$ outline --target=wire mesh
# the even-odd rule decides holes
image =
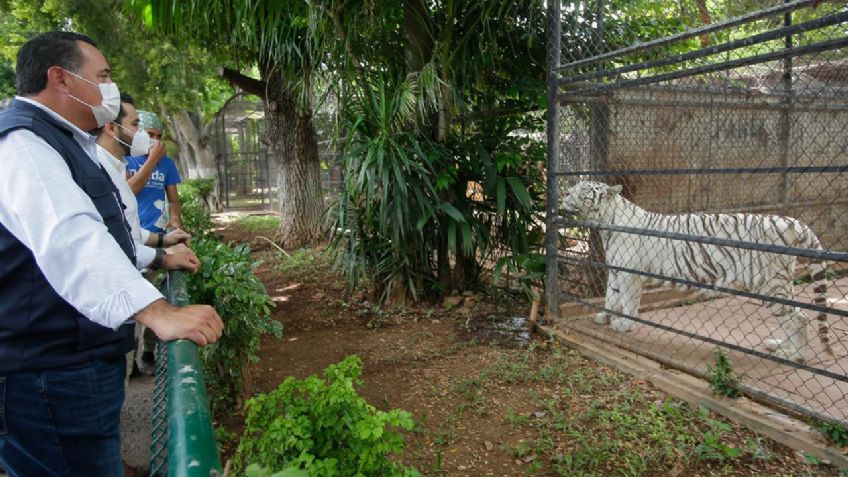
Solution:
[[[168,475],[168,403],[167,382],[168,378],[167,365],[167,352],[166,347],[161,341],[157,340],[155,350],[155,369],[154,388],[152,406],[152,415],[151,467],[150,476],[163,476]]]
[[[848,377],[844,360],[848,350],[848,180],[848,134],[848,9],[844,2],[805,0],[790,2],[637,2],[598,0],[552,2],[548,8],[552,21],[549,42],[549,100],[548,229],[548,305],[561,325],[614,343],[704,377],[715,367],[714,349],[726,351],[745,392],[794,411],[848,427]]]

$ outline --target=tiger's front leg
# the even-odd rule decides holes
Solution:
[[[622,315],[637,317],[642,291],[642,282],[641,277],[628,273],[616,271],[610,271],[607,294],[607,300],[609,301],[611,293],[615,298],[615,307],[608,306],[606,307]],[[631,330],[634,323],[633,320],[617,315],[612,315],[610,318],[610,325],[612,329],[621,332],[627,332]]]

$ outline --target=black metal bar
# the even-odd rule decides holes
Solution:
[[[547,171],[548,177],[546,189],[546,233],[545,242],[546,264],[546,275],[545,284],[546,306],[545,314],[548,319],[552,319],[558,316],[559,306],[559,289],[557,264],[558,242],[558,234],[554,224],[558,217],[558,181],[556,174],[559,163],[559,104],[557,97],[559,90],[556,71],[561,59],[561,33],[560,0],[553,0],[548,2],[547,8],[548,22],[548,43],[547,47],[548,77],[547,145]]]
[[[848,262],[848,253],[825,250],[819,250],[770,244],[764,244],[712,237],[706,237],[688,234],[614,225],[607,225],[586,221],[572,221],[561,219],[556,221],[557,225],[565,227],[585,227],[616,232],[621,232],[636,235],[700,243],[711,245],[721,246],[804,257],[813,259],[843,262]]]
[[[648,326],[692,339],[727,348],[745,354],[757,357],[833,379],[833,380],[848,383],[848,376],[837,374],[827,370],[799,363],[753,349],[701,335],[644,319],[615,311],[600,305],[589,302],[567,292],[562,292],[564,298],[581,305],[640,323]]]
[[[718,23],[714,23],[662,38],[624,48],[610,52],[579,60],[560,66],[557,70],[562,71],[593,63],[655,48],[679,41],[727,29],[779,14],[818,4],[821,0],[800,0],[786,4],[779,5],[729,19]]]
[[[625,73],[651,68],[665,66],[701,58],[777,39],[782,37],[789,38],[794,34],[821,28],[848,21],[848,11],[825,16],[805,22],[792,25],[791,22],[782,28],[709,47],[703,48],[683,54],[678,54],[665,58],[609,69],[603,69],[562,78],[558,81],[561,86],[577,82],[601,78],[606,78]],[[786,40],[786,48],[791,49],[792,44],[791,40]],[[789,18],[791,18],[791,13],[785,13]]]
[[[784,57],[784,68],[782,81],[785,94],[784,104],[787,106],[781,111],[779,128],[780,152],[781,165],[785,167],[790,165],[791,147],[791,124],[790,111],[792,104],[793,87],[792,82],[792,69],[793,65],[792,56]],[[779,193],[780,195],[779,199],[784,207],[788,207],[790,187],[788,174],[782,174]],[[792,21],[792,12],[786,12],[784,15],[784,26],[783,30],[788,30],[784,40],[786,49],[791,49],[793,45],[791,29]],[[848,12],[844,12],[842,16],[848,16]],[[791,0],[784,0],[785,4]]]
[[[575,96],[559,101],[563,104],[604,102],[616,107],[623,105],[628,106],[644,106],[657,109],[665,107],[682,109],[689,108],[723,111],[733,109],[741,110],[766,111],[776,111],[782,113],[788,110],[807,113],[814,112],[841,112],[848,111],[848,104],[822,104],[799,100],[798,97],[793,96],[791,104],[786,103],[784,95],[773,95],[757,92],[755,97],[750,96],[750,90],[745,92],[749,96],[745,102],[735,101],[717,100],[711,97],[710,102],[679,100],[645,99],[624,97],[620,94],[614,97],[606,96]],[[778,103],[765,101],[755,102],[750,100],[765,99],[769,96],[774,97],[780,97],[782,102]],[[708,94],[732,96],[733,92],[710,92]],[[704,94],[709,92],[703,90],[694,91],[690,89],[689,94]],[[844,97],[833,97],[833,101],[844,101]],[[661,91],[661,88],[651,88],[652,91]]]
[[[848,37],[843,37],[788,49],[707,65],[700,66],[662,74],[618,82],[605,85],[600,85],[585,89],[577,89],[560,93],[559,99],[565,99],[571,96],[582,94],[596,94],[617,89],[656,83],[713,72],[718,72],[743,66],[747,66],[785,58],[789,56],[800,56],[810,53],[827,51],[848,46]]]
[[[622,267],[615,266],[599,262],[571,257],[559,254],[560,260],[577,265],[596,267],[603,267],[607,269],[629,273],[660,281],[666,281],[679,285],[722,293],[800,308],[844,317],[848,317],[848,311],[820,305],[807,303],[735,289],[723,287],[701,282],[678,278]]]
[[[707,168],[691,169],[679,168],[657,169],[636,169],[575,171],[557,172],[556,175],[569,177],[580,176],[662,176],[673,175],[732,174],[736,175],[743,174],[781,174],[788,173],[797,174],[820,173],[848,173],[848,165],[839,165],[837,166],[801,166],[779,167],[753,167],[731,168]]]

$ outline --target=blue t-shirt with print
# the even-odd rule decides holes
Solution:
[[[166,187],[182,182],[179,173],[174,163],[169,157],[165,156],[158,163],[144,187],[137,195],[138,209],[141,227],[154,233],[165,233],[164,228],[166,221],[163,215],[166,205]],[[127,169],[130,175],[135,175],[147,159],[147,156],[127,156]]]

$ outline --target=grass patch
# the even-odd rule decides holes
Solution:
[[[280,222],[279,216],[273,215],[248,215],[239,218],[236,222],[237,226],[247,232],[255,234],[273,236],[279,228]]]
[[[329,252],[324,249],[305,248],[296,250],[287,256],[279,253],[279,262],[276,267],[278,271],[294,278],[303,278],[314,274],[318,269],[329,270],[332,258]]]
[[[690,468],[720,469],[733,459],[768,460],[771,454],[763,442],[735,442],[735,433],[730,424],[715,418],[704,408],[694,408],[670,398],[658,398],[661,394],[637,385],[620,373],[589,365],[575,352],[557,348],[543,349],[533,346],[525,350],[503,352],[489,365],[474,376],[456,384],[452,390],[470,404],[459,408],[474,409],[488,392],[507,385],[527,388],[528,399],[538,411],[519,413],[508,407],[500,412],[500,417],[514,433],[529,436],[502,449],[514,459],[528,459],[526,473],[563,476],[640,475],[662,475],[682,466]],[[438,441],[446,441],[443,433]]]

